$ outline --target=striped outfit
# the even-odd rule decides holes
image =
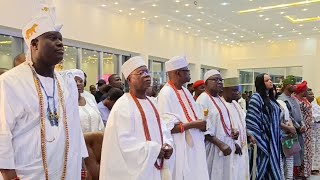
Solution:
[[[257,141],[257,147],[258,145],[256,163],[257,167],[256,180],[278,180],[282,179],[281,162],[281,140],[280,123],[281,125],[280,115],[281,111],[279,106],[276,102],[270,101],[273,108],[270,113],[270,110],[265,110],[263,100],[259,94],[255,93],[250,100],[246,119],[248,132],[252,134]],[[252,166],[251,164],[250,168],[252,173]],[[251,163],[252,164],[253,159],[250,159]]]

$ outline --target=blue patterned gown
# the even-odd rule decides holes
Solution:
[[[279,106],[276,102],[271,101],[273,109],[271,112],[267,110],[263,110],[264,103],[262,97],[257,93],[255,93],[250,100],[246,118],[247,128],[250,134],[254,136],[257,141],[257,157],[256,161],[257,169],[257,173],[256,180],[282,180],[282,174],[280,166],[281,162],[281,132],[280,130],[281,120],[280,118],[281,110]],[[253,160],[251,155],[250,162],[250,172],[252,172],[252,164]]]

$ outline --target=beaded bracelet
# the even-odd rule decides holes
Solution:
[[[81,173],[81,177],[83,178],[87,178],[87,171],[86,170],[82,170]]]
[[[16,178],[12,178],[11,180],[20,180],[20,178],[18,177],[14,177]]]
[[[183,133],[185,131],[184,128],[183,123],[181,122],[179,122],[180,129],[180,133]]]

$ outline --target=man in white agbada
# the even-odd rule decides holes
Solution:
[[[224,80],[223,97],[230,114],[232,121],[234,130],[235,128],[239,133],[239,138],[235,141],[235,145],[236,149],[235,153],[233,156],[233,162],[234,164],[232,168],[234,169],[234,176],[232,180],[250,180],[249,167],[249,160],[247,140],[246,123],[245,119],[246,115],[245,111],[241,108],[240,104],[236,100],[238,95],[239,89],[239,78],[227,78]]]
[[[165,125],[161,125],[161,120],[156,106],[154,102],[145,96],[146,89],[151,85],[151,77],[145,62],[142,57],[137,56],[130,59],[123,64],[121,68],[123,74],[129,83],[130,92],[125,94],[116,102],[111,111],[105,130],[102,149],[100,172],[100,180],[168,180],[163,176],[165,171],[170,173],[168,168],[161,167],[165,159],[169,159],[172,154],[173,150],[170,144],[172,144],[172,138],[170,133],[167,129]]]
[[[55,26],[54,9],[51,3],[46,4],[41,4],[41,13],[25,26],[22,32],[26,43],[29,49],[27,57],[27,62],[16,67],[4,74],[0,78],[0,170],[5,179],[48,179],[52,180],[56,179],[81,180],[81,169],[82,157],[88,156],[80,126],[76,85],[72,77],[66,76],[64,80],[59,74],[54,71],[54,67],[63,59],[64,49],[62,41],[62,36],[59,31],[62,26]]]
[[[161,90],[158,96],[158,102],[159,110],[167,126],[171,131],[174,141],[174,148],[175,150],[173,156],[170,160],[170,168],[172,172],[173,180],[209,180],[207,167],[204,140],[204,135],[202,131],[206,131],[206,122],[199,119],[203,116],[203,112],[200,112],[195,103],[193,97],[187,89],[182,85],[190,81],[190,71],[188,68],[188,63],[185,57],[177,56],[164,63],[169,76],[169,81]]]
[[[207,131],[205,132],[206,148],[207,159],[209,175],[211,180],[233,180],[236,176],[234,164],[234,159],[236,147],[235,143],[238,138],[238,132],[234,131],[236,127],[231,118],[231,113],[223,99],[219,97],[219,93],[223,91],[223,80],[219,72],[215,70],[211,70],[206,72],[204,76],[204,80],[206,85],[206,91],[200,95],[197,100],[197,103],[201,105],[203,109],[208,109],[207,126]]]

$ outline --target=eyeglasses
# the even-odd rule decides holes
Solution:
[[[211,80],[216,82],[219,83],[219,82],[224,83],[224,79],[220,78],[210,78],[212,79],[208,79],[206,80]]]

